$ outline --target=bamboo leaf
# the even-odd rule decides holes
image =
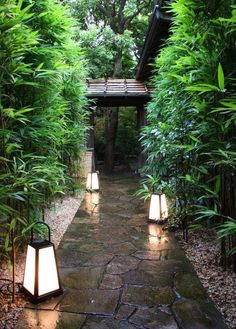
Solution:
[[[224,74],[221,64],[219,62],[218,69],[218,82],[219,88],[223,91],[225,89]]]

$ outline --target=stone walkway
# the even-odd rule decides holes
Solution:
[[[162,231],[162,227],[154,224],[147,224],[147,211],[142,202],[133,196],[138,184],[137,178],[129,177],[114,176],[110,178],[102,178],[100,194],[92,194],[88,193],[62,240],[57,253],[59,261],[64,294],[51,300],[35,306],[28,304],[16,329],[127,329],[141,328],[160,329],[228,329],[222,321],[221,316],[207,296],[192,267],[186,258],[183,251],[170,233]]]

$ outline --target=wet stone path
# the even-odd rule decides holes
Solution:
[[[153,224],[147,224],[147,210],[142,201],[132,196],[138,185],[138,178],[130,177],[115,176],[108,178],[102,178],[100,193],[87,193],[83,202],[62,240],[57,251],[64,294],[36,306],[28,304],[16,329],[127,329],[141,328],[158,329],[227,329],[214,305],[210,300],[181,248],[170,233],[163,231],[161,226]]]

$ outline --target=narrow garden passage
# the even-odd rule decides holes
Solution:
[[[138,184],[138,179],[130,174],[102,177],[100,194],[87,194],[81,206],[63,238],[58,250],[59,263],[63,286],[65,294],[37,306],[29,305],[25,309],[16,329],[76,329],[83,328],[106,329],[118,328],[193,329],[222,329],[227,328],[222,321],[220,315],[207,296],[183,251],[171,234],[154,224],[146,224],[147,210],[141,201],[133,196]]]

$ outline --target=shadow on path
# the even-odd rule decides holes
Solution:
[[[147,224],[147,210],[141,201],[132,195],[138,186],[138,178],[127,175],[123,176],[115,175],[110,177],[103,177],[101,183],[101,189],[99,193],[87,193],[74,219],[68,228],[57,251],[62,282],[65,293],[61,296],[36,306],[28,303],[16,328],[17,329],[103,329],[124,328],[131,329],[135,328],[166,329],[227,329],[214,305],[210,300],[181,248],[170,233],[162,230],[162,226],[154,224]]]

